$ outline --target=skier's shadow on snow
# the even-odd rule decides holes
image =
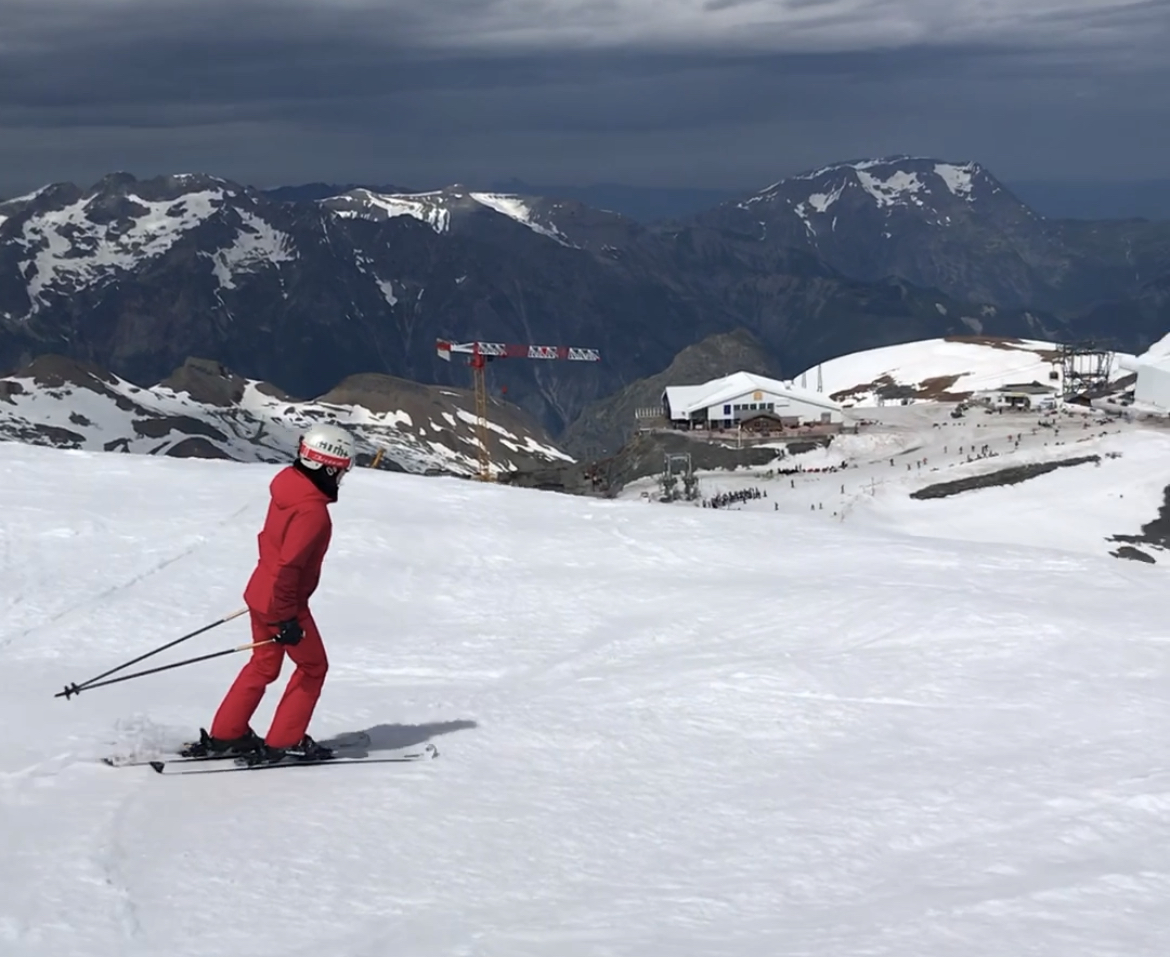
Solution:
[[[450,733],[477,728],[478,724],[475,720],[462,719],[452,721],[417,724],[380,724],[364,730],[362,734],[368,736],[369,742],[363,749],[372,752],[397,750],[430,742],[433,738]]]

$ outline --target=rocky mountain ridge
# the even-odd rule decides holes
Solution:
[[[478,467],[473,397],[465,390],[451,390],[374,374],[352,376],[313,401],[294,399],[271,384],[243,378],[215,361],[191,359],[158,384],[144,388],[91,364],[47,354],[13,374],[0,379],[0,439],[75,449],[247,461],[288,462],[303,431],[316,422],[336,422],[355,434],[360,462],[399,471],[473,476]],[[500,473],[571,461],[526,414],[502,402],[491,402],[488,421],[488,448],[493,471]]]

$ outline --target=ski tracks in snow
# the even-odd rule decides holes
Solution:
[[[160,559],[153,560],[136,572],[93,593],[71,601],[64,607],[33,624],[8,634],[0,634],[0,652],[27,637],[61,624],[74,616],[103,605],[120,594],[145,582],[195,553],[213,540],[218,532],[238,520],[251,508],[253,503],[248,503],[216,522],[209,533],[198,533],[178,548]],[[23,601],[26,593],[63,593],[42,582],[26,583],[16,591],[16,597],[9,600],[9,609]],[[51,558],[36,559],[26,554],[20,566],[35,568],[53,567],[54,563]],[[11,535],[5,534],[5,575],[9,574],[16,563],[11,557]],[[76,534],[70,529],[61,529],[62,534],[52,536],[67,539]],[[98,532],[108,534],[107,530],[99,524]],[[37,547],[30,542],[25,542],[25,548]]]
[[[55,771],[35,773],[33,769],[5,775],[0,800],[5,816],[19,816],[24,826],[19,832],[8,831],[4,851],[4,870],[21,881],[6,885],[6,894],[0,902],[0,940],[13,946],[2,953],[54,956],[61,953],[92,953],[96,941],[103,941],[104,952],[146,957],[158,951],[140,948],[142,927],[125,869],[129,846],[127,840],[141,782],[109,776],[92,764],[70,763]],[[77,788],[80,774],[93,777],[88,788]]]
[[[123,871],[123,861],[126,853],[123,840],[127,821],[137,797],[136,790],[128,792],[116,805],[104,829],[104,838],[96,851],[95,860],[114,899],[113,909],[124,936],[128,941],[133,941],[142,936],[142,928],[135,904]]]

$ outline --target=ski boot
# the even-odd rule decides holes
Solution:
[[[183,758],[234,757],[253,753],[263,747],[263,739],[250,729],[242,737],[231,739],[220,739],[210,736],[206,730],[201,728],[199,741],[185,745],[178,753]]]
[[[265,744],[255,751],[240,757],[248,766],[279,763],[287,761],[302,761],[317,762],[330,760],[336,756],[332,748],[318,743],[306,734],[298,744],[283,748],[272,747]]]

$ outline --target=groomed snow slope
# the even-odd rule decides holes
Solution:
[[[824,393],[847,405],[862,407],[878,405],[877,391],[883,386],[909,386],[921,390],[922,398],[955,402],[963,394],[999,388],[1008,384],[1038,382],[1045,385],[1058,386],[1048,378],[1059,344],[1035,340],[956,337],[917,341],[862,351],[825,361],[819,368]],[[793,380],[815,389],[818,379],[818,367],[813,367]],[[1114,375],[1123,376],[1126,372],[1115,364]]]
[[[316,609],[333,664],[313,729],[319,735],[368,728],[382,745],[433,739],[443,756],[424,765],[315,768],[177,778],[96,763],[100,755],[172,744],[207,720],[241,662],[235,657],[57,700],[51,694],[239,606],[274,466],[109,455],[0,444],[6,507],[0,515],[0,664],[6,685],[0,703],[0,952],[7,957],[382,957],[389,954],[524,957],[757,957],[762,954],[915,957],[1100,954],[1163,957],[1170,887],[1170,734],[1164,570],[1056,549],[929,539],[791,513],[752,514],[594,500],[362,470],[347,478]],[[196,655],[245,640],[236,621],[175,650]]]

